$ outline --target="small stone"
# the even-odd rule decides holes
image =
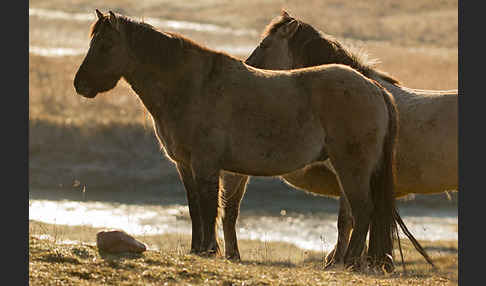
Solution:
[[[99,250],[104,251],[110,253],[118,253],[127,252],[140,253],[146,251],[146,245],[143,243],[137,240],[125,232],[121,230],[105,230],[97,233],[96,238],[97,246]]]

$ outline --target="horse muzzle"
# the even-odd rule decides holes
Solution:
[[[88,86],[86,82],[82,81],[75,80],[74,82],[74,86],[76,91],[78,94],[87,98],[93,98],[99,93],[92,88]]]

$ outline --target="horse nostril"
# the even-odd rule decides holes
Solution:
[[[74,85],[77,93],[83,95],[89,94],[91,92],[91,88],[89,87],[85,81],[81,81],[77,80],[79,81],[75,81]]]

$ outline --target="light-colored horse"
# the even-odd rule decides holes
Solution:
[[[282,175],[330,158],[336,171],[342,196],[351,204],[354,228],[344,259],[347,266],[361,267],[361,255],[368,230],[374,239],[368,250],[372,263],[380,269],[392,270],[393,229],[395,225],[394,184],[394,158],[398,127],[398,118],[392,96],[378,84],[349,67],[335,64],[290,71],[270,71],[253,68],[226,54],[205,48],[180,35],[160,32],[149,25],[115,14],[104,15],[97,10],[98,19],[92,26],[90,47],[74,78],[74,86],[79,94],[93,99],[98,93],[111,90],[122,77],[129,83],[151,115],[157,137],[167,157],[175,163],[186,190],[193,227],[191,251],[213,254],[219,253],[216,228],[220,198],[219,178],[222,171],[246,175],[269,176]]]
[[[310,25],[290,16],[287,12],[283,11],[281,16],[275,18],[267,27],[262,37],[262,41],[245,62],[251,66],[268,69],[292,69],[332,63],[338,63],[350,66],[372,79],[378,82],[394,95],[399,112],[400,132],[397,154],[397,175],[396,196],[400,197],[411,193],[428,194],[443,192],[447,190],[457,190],[458,182],[457,162],[458,158],[457,131],[457,105],[458,95],[457,90],[442,91],[420,90],[404,87],[395,79],[383,72],[373,68],[372,64],[351,51],[332,37],[316,30]],[[340,190],[336,173],[330,162],[320,162],[281,177],[284,181],[295,188],[318,194],[330,196],[340,196]],[[244,194],[247,177],[230,177],[229,173],[225,178],[225,189],[228,197],[223,224],[225,232],[226,252],[237,258],[238,251],[234,226],[239,212],[239,201]],[[341,198],[338,220],[338,241],[335,248],[326,258],[328,266],[343,260],[352,227],[352,223],[345,200]]]

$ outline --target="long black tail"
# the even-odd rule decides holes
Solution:
[[[398,213],[397,209],[395,209],[393,214],[394,218],[394,219],[398,224],[404,233],[409,239],[412,243],[415,248],[424,258],[429,264],[435,268],[435,266],[431,259],[425,250],[415,238],[408,229]]]
[[[387,90],[378,83],[374,82],[381,91],[385,103],[388,110],[388,129],[383,142],[383,149],[380,162],[371,177],[370,186],[374,205],[369,232],[369,248],[368,253],[371,259],[375,260],[379,263],[386,262],[386,257],[389,255],[392,261],[393,257],[393,236],[396,226],[393,213],[395,210],[395,180],[396,168],[395,157],[398,140],[398,111],[392,96]],[[388,265],[390,270],[393,269],[393,265]]]
[[[397,223],[412,243],[417,251],[422,255],[429,264],[435,267],[431,259],[425,250],[410,232],[401,218],[396,207],[395,202],[396,162],[396,149],[398,142],[398,111],[392,95],[382,86],[378,82],[374,82],[382,91],[383,97],[388,109],[389,117],[388,132],[385,138],[382,156],[382,162],[373,175],[371,181],[371,188],[375,209],[372,215],[372,220],[370,225],[369,254],[373,257],[382,257],[393,254],[393,232],[397,233],[397,237],[399,244],[401,254],[402,254],[401,247],[399,240]]]

